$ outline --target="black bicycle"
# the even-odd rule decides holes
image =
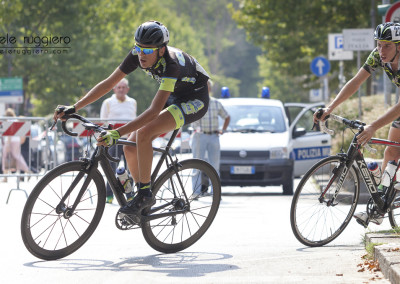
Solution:
[[[23,241],[27,249],[36,257],[46,260],[53,260],[65,257],[76,251],[88,240],[95,230],[101,218],[105,207],[106,191],[104,179],[99,170],[99,161],[119,205],[123,206],[127,204],[124,189],[111,168],[110,161],[119,162],[108,153],[108,147],[96,146],[90,156],[84,157],[79,160],[65,163],[48,172],[37,184],[28,198],[23,211],[21,225],[21,232]],[[170,154],[171,145],[179,130],[175,130],[165,148],[152,148],[162,154],[152,174],[151,179],[153,185],[152,190],[156,203],[150,208],[144,209],[138,217],[140,221],[136,223],[125,215],[116,215],[115,223],[117,228],[123,230],[141,228],[144,238],[151,247],[158,251],[165,253],[174,253],[187,248],[199,240],[211,225],[217,213],[221,197],[221,188],[219,176],[213,167],[206,162],[198,159],[191,159],[178,161],[177,157]],[[73,114],[64,117],[66,121],[62,121],[62,127],[65,133],[72,136],[78,135],[69,131],[66,126],[67,120],[76,119],[81,122],[91,137],[105,133],[106,128],[97,125],[77,114]],[[135,146],[136,143],[120,139],[117,144],[122,145]],[[161,167],[167,168],[159,175]]]
[[[357,120],[351,120],[331,114],[329,118],[339,122],[356,131],[346,153],[342,153],[322,159],[313,166],[302,178],[296,190],[292,200],[290,218],[292,230],[297,239],[304,245],[315,247],[327,244],[339,236],[351,220],[358,202],[360,190],[360,175],[371,197],[366,206],[369,219],[387,213],[392,227],[400,226],[399,210],[400,206],[400,196],[398,191],[394,188],[396,175],[392,178],[389,186],[380,191],[364,159],[361,147],[357,142],[357,135],[363,131],[364,123]],[[369,143],[389,146],[400,147],[400,143],[382,139],[372,138]],[[323,132],[333,134],[332,130],[325,127],[326,120],[321,126]],[[366,150],[377,151],[366,144]]]

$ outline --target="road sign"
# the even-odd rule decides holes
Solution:
[[[23,101],[23,87],[22,78],[0,78],[0,102],[9,103],[22,103]]]
[[[323,90],[321,89],[311,89],[309,94],[309,98],[310,102],[318,102],[323,101]]]
[[[352,60],[353,58],[353,51],[345,51],[343,48],[343,35],[338,33],[333,33],[335,34],[329,34],[328,37],[328,59],[331,60]]]
[[[320,56],[313,59],[310,65],[310,68],[313,73],[318,76],[323,76],[327,74],[330,70],[330,64],[328,60],[325,58]]]
[[[391,6],[390,7],[387,11],[385,17],[385,22],[400,22],[400,2],[396,2]]]
[[[363,51],[371,51],[375,48],[375,44],[373,35],[374,31],[373,29],[344,29],[343,32],[344,45],[343,46],[344,50]]]

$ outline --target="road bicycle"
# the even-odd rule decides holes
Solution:
[[[291,205],[290,220],[293,233],[302,244],[312,247],[316,247],[325,245],[337,238],[344,230],[352,218],[358,202],[360,191],[360,177],[365,184],[370,197],[366,205],[369,218],[367,224],[371,218],[387,213],[391,226],[396,227],[400,225],[400,195],[394,187],[396,180],[396,175],[392,178],[389,186],[379,190],[374,178],[368,168],[363,156],[362,147],[357,142],[357,135],[362,132],[366,124],[358,120],[350,120],[336,115],[330,114],[329,118],[341,123],[353,130],[354,136],[348,148],[347,153],[342,153],[322,159],[313,166],[302,178],[294,194]],[[367,144],[376,144],[396,147],[400,147],[400,143],[382,139],[373,138],[363,147],[372,152],[377,152],[372,148]],[[326,120],[321,124],[321,130],[332,135],[333,131],[325,127]]]
[[[122,185],[111,168],[110,161],[115,162],[120,161],[108,154],[108,147],[100,146],[95,146],[91,155],[87,154],[79,160],[65,163],[48,172],[33,189],[26,203],[22,214],[21,231],[23,241],[27,249],[36,257],[46,260],[53,260],[62,258],[69,255],[79,249],[90,237],[98,225],[104,211],[106,196],[106,189],[104,179],[99,169],[99,163],[119,205],[123,206],[128,203]],[[132,219],[128,215],[117,214],[115,220],[116,227],[122,230],[141,229],[146,242],[155,250],[165,253],[173,253],[188,248],[201,238],[211,225],[217,213],[221,197],[221,186],[219,177],[215,169],[205,161],[197,159],[190,159],[179,161],[177,157],[170,154],[171,146],[179,130],[173,132],[165,149],[153,147],[154,151],[161,153],[159,160],[154,169],[151,176],[153,194],[155,201],[154,205],[146,209]],[[72,137],[78,135],[67,129],[66,124],[69,119],[77,119],[88,132],[90,137],[98,135],[104,135],[107,128],[99,126],[77,114],[73,114],[63,117],[67,120],[62,122],[63,131]],[[136,146],[135,142],[119,139],[116,145]],[[161,167],[167,168],[159,175]]]

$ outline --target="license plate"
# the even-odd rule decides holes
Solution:
[[[231,166],[231,174],[255,174],[255,167],[253,166]]]

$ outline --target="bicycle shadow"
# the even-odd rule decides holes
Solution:
[[[335,248],[339,250],[347,250],[351,249],[354,251],[365,251],[365,249],[360,242],[360,246],[356,246],[352,244],[346,245],[347,244],[338,245],[330,244],[319,247],[305,247],[297,248],[296,251],[300,252],[309,253],[313,253],[316,251],[320,251],[324,249],[330,249]]]
[[[233,257],[232,255],[219,253],[185,252],[184,253],[168,254],[160,254],[141,257],[135,257],[123,259],[118,261],[83,259],[64,259],[52,261],[40,261],[25,263],[24,266],[31,267],[36,269],[40,268],[47,269],[59,269],[69,271],[113,271],[111,272],[136,271],[162,273],[170,277],[201,277],[211,273],[240,269],[238,266],[224,263],[209,263],[212,262],[219,262]]]

